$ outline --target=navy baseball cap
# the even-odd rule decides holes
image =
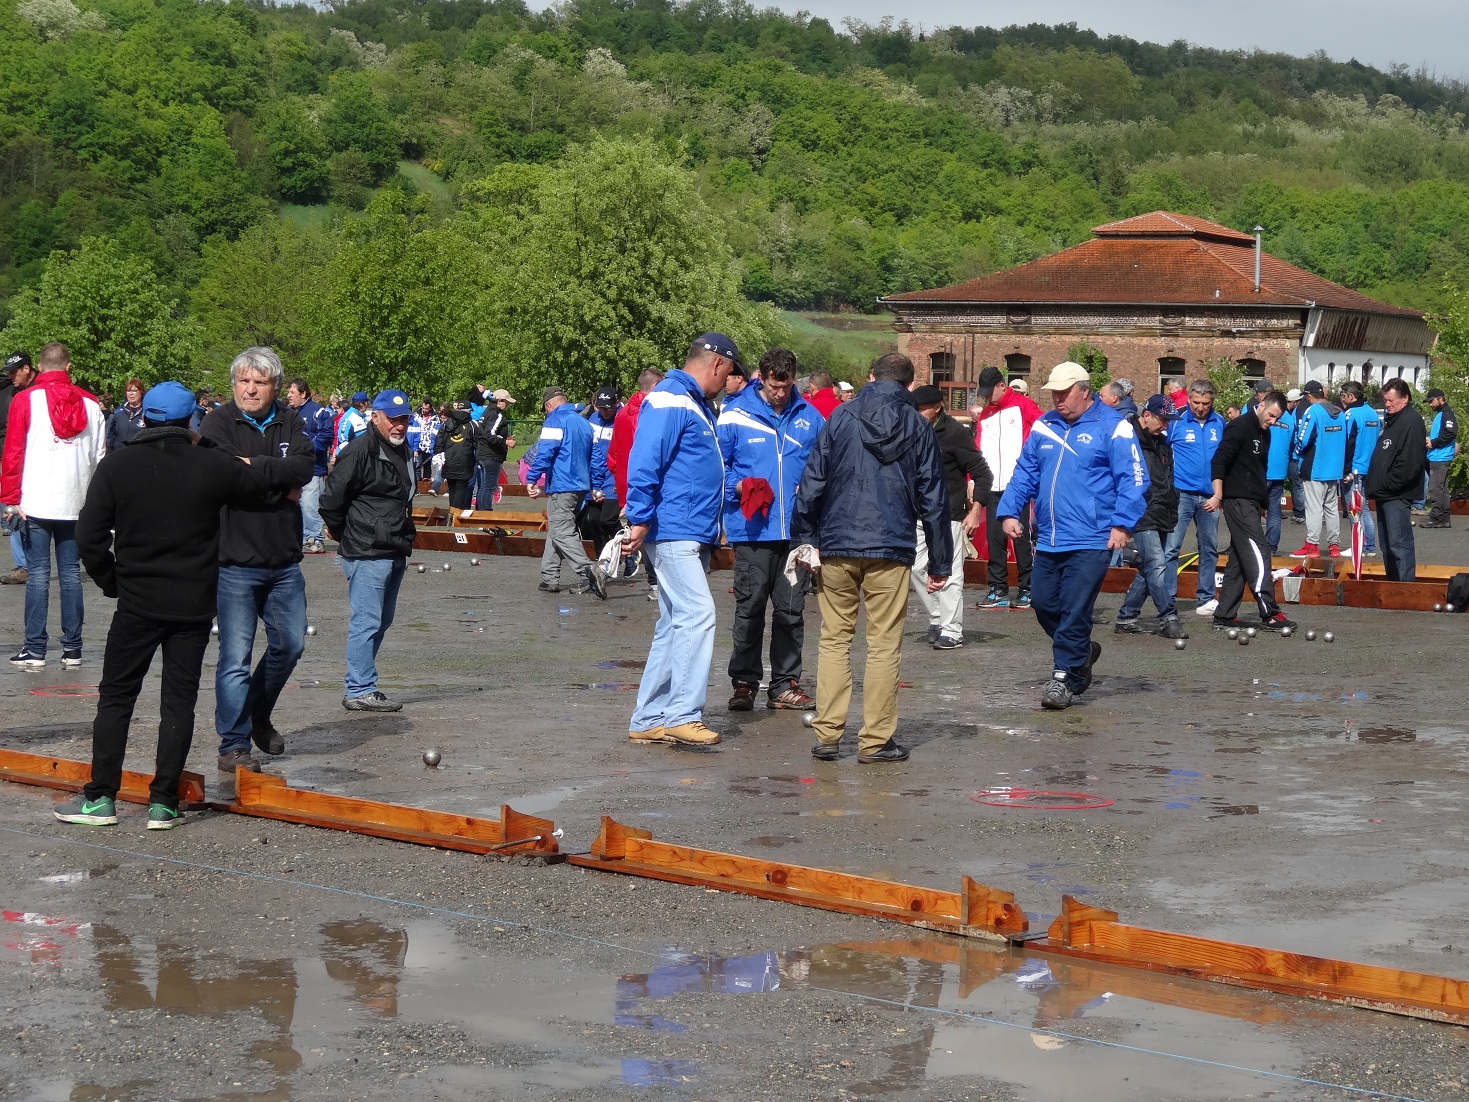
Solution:
[[[383,412],[390,417],[410,416],[413,412],[411,401],[404,391],[396,389],[388,389],[382,391],[373,399],[371,408],[375,411]]]
[[[1170,399],[1160,394],[1154,394],[1145,402],[1144,410],[1149,413],[1161,419],[1166,420],[1170,419],[1175,411],[1173,404]]]
[[[7,356],[5,360],[4,370],[7,374],[20,368],[32,366],[32,360],[28,353],[21,351],[16,351]]]
[[[363,391],[358,391],[353,394],[350,399],[352,403],[365,402],[369,400],[369,395]]]
[[[747,372],[734,341],[726,335],[718,332],[706,332],[695,339],[694,346],[714,353],[734,363],[733,373],[745,376]]]
[[[193,392],[178,381],[165,381],[150,388],[143,397],[142,410],[145,420],[159,422],[183,420],[192,417],[197,405]]]

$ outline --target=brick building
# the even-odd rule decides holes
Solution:
[[[1420,389],[1425,386],[1433,337],[1420,312],[1382,303],[1305,271],[1259,250],[1257,238],[1199,218],[1155,211],[1095,228],[1093,239],[1034,262],[939,289],[894,294],[878,301],[896,313],[899,348],[913,360],[920,380],[934,382],[950,393],[951,409],[968,408],[980,370],[987,364],[1002,368],[1010,378],[1043,378],[1075,342],[1086,341],[1106,353],[1110,375],[1134,380],[1139,401],[1173,379],[1188,381],[1205,375],[1205,362],[1225,358],[1239,363],[1247,376],[1291,388],[1314,378],[1331,388],[1351,378],[1372,385],[1400,376]]]

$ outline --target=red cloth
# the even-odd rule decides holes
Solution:
[[[1181,387],[1173,393],[1171,399],[1176,409],[1181,410],[1188,404],[1187,387]]]
[[[628,461],[635,434],[640,407],[646,394],[640,391],[634,393],[615,415],[612,436],[609,442],[606,460],[607,467],[614,477],[619,502],[627,502],[627,479]]]
[[[765,478],[751,476],[746,478],[739,483],[740,501],[741,510],[746,520],[752,519],[758,511],[763,516],[768,516],[775,499],[771,486]]]
[[[806,395],[806,400],[818,410],[824,418],[829,419],[841,402],[833,387],[825,387]]]

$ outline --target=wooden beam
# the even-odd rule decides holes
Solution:
[[[482,854],[498,853],[522,855],[549,856],[559,854],[555,824],[549,820],[521,814],[503,804],[499,821],[292,788],[283,778],[239,768],[236,774],[236,801],[212,805],[218,810]]]
[[[962,877],[961,922],[965,925],[981,926],[1009,935],[1019,935],[1027,932],[1029,927],[1024,912],[1016,903],[1012,893],[982,885],[966,875]]]
[[[91,779],[91,763],[0,749],[0,779],[66,791],[81,791]],[[149,787],[152,775],[124,770],[117,800],[147,805],[150,801]],[[186,809],[203,805],[206,801],[204,779],[200,774],[185,771],[181,776],[179,792],[180,804]]]

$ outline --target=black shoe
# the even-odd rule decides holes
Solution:
[[[260,772],[260,765],[247,749],[235,749],[219,755],[218,760],[218,771],[233,775],[238,768],[242,767],[252,772]]]
[[[734,681],[733,685],[734,691],[728,702],[727,707],[729,711],[748,711],[753,710],[758,684],[739,681]]]
[[[265,754],[272,756],[279,756],[285,752],[285,741],[282,735],[272,726],[267,724],[266,726],[252,729],[250,736],[252,743]]]
[[[1064,671],[1056,670],[1043,691],[1041,703],[1044,708],[1051,710],[1063,710],[1070,707],[1074,700],[1075,695],[1068,688],[1066,682],[1066,675]]]
[[[343,697],[342,703],[345,710],[376,712],[384,713],[401,711],[402,707],[400,702],[392,701],[379,691],[374,691],[370,693],[355,697]]]
[[[894,739],[890,739],[882,747],[871,753],[859,753],[857,761],[863,764],[895,762],[900,762],[908,759],[910,752],[908,748],[898,744]]]
[[[833,761],[838,759],[840,755],[840,748],[839,743],[828,744],[824,743],[817,743],[811,750],[812,757],[824,761]]]
[[[1212,628],[1217,631],[1223,631],[1231,628],[1242,629],[1244,626],[1237,616],[1230,618],[1221,618],[1216,616],[1212,619],[1211,624]]]
[[[1448,529],[1452,527],[1450,522],[1445,521],[1443,522],[1427,522],[1418,524],[1417,527],[1421,529]]]
[[[1172,640],[1187,640],[1189,636],[1182,623],[1181,619],[1175,615],[1161,622],[1156,633],[1164,638]]]
[[[934,650],[949,650],[962,648],[965,644],[965,639],[961,636],[953,637],[941,635],[938,638],[932,645]]]
[[[1093,679],[1092,671],[1101,654],[1101,646],[1096,642],[1092,640],[1089,644],[1089,657],[1081,672],[1080,677],[1082,681],[1082,686],[1071,695],[1079,696],[1089,688]]]
[[[82,653],[80,648],[63,650],[62,661],[63,668],[76,668],[82,666]]]
[[[928,629],[926,642],[931,645],[938,642],[941,636],[941,630],[939,626],[935,625],[931,625]]]
[[[1283,612],[1278,612],[1273,616],[1260,622],[1260,630],[1278,632],[1284,629],[1297,630],[1297,623],[1287,618]]]
[[[1155,634],[1157,629],[1145,624],[1138,616],[1128,619],[1119,619],[1114,622],[1114,634]]]
[[[540,592],[553,594],[561,592],[559,586],[551,585],[543,581],[538,585],[538,589]]]

